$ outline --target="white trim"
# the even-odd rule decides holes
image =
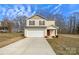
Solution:
[[[27,28],[26,27],[24,36],[27,37],[44,37],[45,35],[45,28]]]

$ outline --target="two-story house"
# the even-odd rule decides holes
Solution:
[[[24,36],[27,37],[50,37],[57,36],[57,31],[58,27],[56,26],[55,25],[55,21],[51,20],[47,20],[44,18],[38,15],[34,15],[36,16],[33,16],[27,20],[26,21],[26,26],[24,32]]]

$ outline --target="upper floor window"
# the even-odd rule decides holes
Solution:
[[[35,25],[35,21],[29,21],[29,25]]]
[[[39,25],[45,25],[45,21],[39,21]]]

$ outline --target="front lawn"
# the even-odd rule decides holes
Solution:
[[[66,37],[59,35],[59,37],[58,38],[48,39],[47,38],[48,43],[49,43],[56,53],[58,55],[78,55],[79,53],[79,38]]]
[[[23,33],[0,33],[0,48],[12,43],[23,38],[24,38]]]

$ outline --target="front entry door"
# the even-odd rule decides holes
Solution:
[[[50,30],[47,30],[47,36],[50,36]]]

